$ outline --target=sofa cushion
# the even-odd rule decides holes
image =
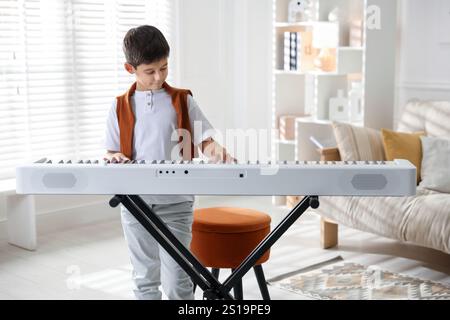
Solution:
[[[397,127],[397,131],[404,132],[411,132],[426,131],[425,126],[426,119],[426,115],[430,102],[415,99],[408,101],[404,108],[399,122]]]
[[[395,159],[404,159],[409,160],[412,164],[416,166],[416,171],[417,185],[421,179],[420,174],[421,170],[422,154],[422,149],[420,137],[424,134],[424,132],[412,133],[396,132],[391,130],[385,129],[381,130],[383,144],[386,157],[387,160],[392,161]]]
[[[333,122],[332,124],[335,137],[339,150],[340,156],[342,161],[359,160],[386,160],[382,143],[381,135],[380,131],[369,128],[354,126],[350,124],[337,122]]]
[[[320,197],[320,207],[315,211],[322,216],[347,226],[386,237],[403,241],[407,241],[419,245],[450,253],[450,194],[437,192],[418,187],[416,196],[406,197]]]
[[[450,193],[450,140],[427,137],[421,137],[423,153],[422,166],[422,181],[420,184],[421,187],[441,192]]]
[[[450,101],[435,101],[430,105],[428,106],[425,121],[425,129],[427,136],[438,137],[450,137]]]
[[[431,101],[414,99],[408,102],[402,112],[402,115],[397,128],[398,131],[407,132],[425,131],[427,136],[438,137],[450,137],[450,126],[448,125],[450,122],[450,101]]]

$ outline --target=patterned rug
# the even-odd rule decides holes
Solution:
[[[268,283],[283,289],[291,291],[310,298],[322,300],[404,300],[408,299],[415,300],[450,300],[450,286],[430,281],[420,279],[383,270],[376,266],[371,266],[367,267],[353,262],[340,262],[311,270],[311,268],[305,269],[269,280]]]

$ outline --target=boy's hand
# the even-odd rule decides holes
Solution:
[[[119,152],[109,152],[104,156],[104,160],[108,160],[112,163],[121,163],[130,161],[130,159],[123,154]]]
[[[219,162],[223,161],[227,163],[237,163],[237,160],[234,158],[228,153],[227,153],[226,149],[212,139],[211,139],[204,141],[202,144],[202,148],[203,154],[207,156],[209,160],[210,161],[215,162]]]

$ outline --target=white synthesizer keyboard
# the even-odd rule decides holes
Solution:
[[[47,159],[42,159],[33,164],[17,166],[16,171],[16,193],[21,194],[97,194],[114,195],[118,194],[129,195],[135,194],[176,195],[312,195],[345,196],[349,195],[364,196],[401,196],[414,195],[416,191],[416,167],[406,160],[382,161],[330,161],[326,162],[312,161],[278,162],[230,163],[232,164],[183,161],[133,161],[126,163],[110,163],[102,160],[66,161],[54,161]]]

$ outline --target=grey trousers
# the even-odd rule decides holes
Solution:
[[[121,213],[121,219],[125,237],[128,247],[131,262],[133,269],[132,276],[134,284],[134,292],[137,299],[142,300],[160,300],[162,297],[162,293],[159,288],[161,284],[167,297],[172,300],[193,300],[194,298],[192,282],[190,278],[173,259],[156,241],[134,217],[126,208],[122,206]],[[188,248],[189,248],[192,237],[193,201],[187,201],[185,202],[170,204],[148,204],[152,209],[165,223],[176,237]]]

